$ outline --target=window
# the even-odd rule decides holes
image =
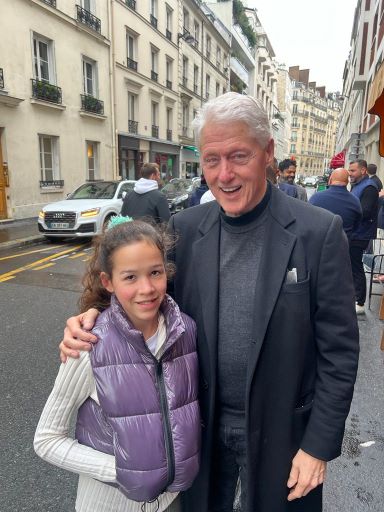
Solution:
[[[195,20],[194,23],[194,30],[193,34],[195,41],[195,46],[197,49],[199,45],[200,35],[200,29],[199,22]]]
[[[83,8],[89,12],[90,12],[94,14],[95,12],[95,5],[94,0],[82,0],[82,2],[81,3]]]
[[[211,40],[210,36],[207,35],[206,38],[206,56],[209,60],[210,59],[211,51]]]
[[[130,92],[128,92],[128,129],[129,133],[137,134],[138,132],[138,120],[137,122],[138,116],[138,100],[137,95]]]
[[[157,18],[157,0],[150,0],[150,14],[156,18]]]
[[[97,97],[96,74],[96,63],[87,58],[83,58],[83,88],[84,94],[92,96]]]
[[[172,85],[173,65],[173,61],[168,56],[166,59],[166,86],[167,88],[172,89]]]
[[[188,136],[189,116],[189,104],[187,103],[183,103],[182,108],[182,126],[183,136]]]
[[[54,83],[53,61],[52,52],[52,41],[35,34],[34,33],[33,38],[34,71],[35,79],[47,82]]]
[[[151,47],[151,79],[155,81],[159,80],[158,79],[158,53],[159,53],[157,49],[153,47]]]
[[[152,136],[158,138],[159,134],[158,115],[158,103],[153,101],[152,102],[151,107],[152,127]]]
[[[219,82],[216,82],[216,97],[220,95],[220,86]]]
[[[297,104],[293,104],[292,114],[293,113],[297,113],[298,111],[298,106]]]
[[[188,62],[189,62],[187,57],[183,56],[183,60],[182,77],[183,86],[186,87],[188,86]]]
[[[167,140],[171,141],[172,139],[172,128],[173,122],[172,124],[173,116],[173,112],[172,108],[168,107],[167,106],[166,113],[166,134]]]
[[[172,29],[173,13],[172,9],[168,6],[166,6],[166,36],[170,41],[172,38]]]
[[[224,72],[226,72],[228,67],[228,57],[226,53],[224,53],[223,56],[223,64]]]
[[[126,36],[127,58],[127,67],[136,71],[137,71],[137,57],[136,59],[137,51],[137,37],[133,34],[132,33],[127,31]]]
[[[199,73],[199,69],[197,65],[194,65],[194,91],[197,95],[198,91]]]
[[[98,149],[99,143],[91,141],[86,141],[87,168],[87,179],[91,180],[95,180],[98,176],[99,162]]]
[[[290,148],[290,152],[291,154],[295,154],[296,152],[296,144],[291,144]]]
[[[216,65],[220,70],[221,64],[221,48],[218,46],[217,45],[216,52]]]
[[[190,23],[189,18],[189,13],[187,9],[183,8],[183,25],[184,31],[188,31],[189,32]]]
[[[205,89],[206,93],[206,98],[209,98],[210,88],[210,75],[207,74],[206,77]]]
[[[41,180],[51,182],[60,179],[59,165],[58,144],[58,137],[51,136],[45,135],[39,135],[40,169],[41,167]]]

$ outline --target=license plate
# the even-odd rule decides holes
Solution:
[[[50,223],[50,226],[48,226],[52,229],[65,229],[69,228],[69,223]]]

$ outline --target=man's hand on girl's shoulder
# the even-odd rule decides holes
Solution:
[[[93,327],[99,312],[96,308],[92,308],[85,312],[76,316],[70,317],[67,321],[63,339],[59,345],[61,362],[65,363],[68,357],[73,358],[78,358],[80,355],[79,351],[90,351],[92,348],[92,343],[97,343],[97,337],[89,332]]]

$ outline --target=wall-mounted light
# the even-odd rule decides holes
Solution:
[[[187,31],[186,30],[183,34],[179,33],[177,37],[179,38],[177,40],[179,44],[180,39],[184,40],[187,43],[191,45],[196,43],[196,41],[194,37]]]

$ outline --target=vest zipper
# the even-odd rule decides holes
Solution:
[[[160,402],[161,410],[164,422],[165,445],[168,467],[168,475],[167,482],[165,489],[173,482],[175,475],[175,460],[173,442],[172,434],[169,415],[169,411],[163,374],[163,369],[162,362],[158,360],[156,368],[156,379],[158,384],[160,397]]]

